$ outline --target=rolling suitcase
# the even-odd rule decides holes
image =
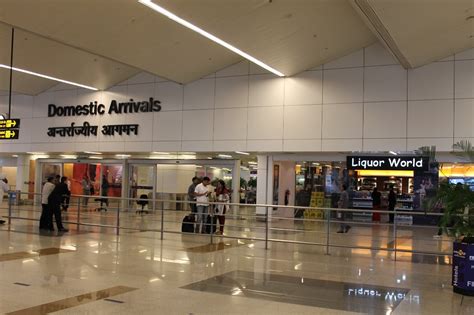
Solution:
[[[181,232],[188,233],[194,233],[194,227],[195,219],[193,214],[188,214],[190,215],[187,215],[183,218]]]

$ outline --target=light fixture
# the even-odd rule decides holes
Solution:
[[[393,151],[389,151],[390,154],[394,155],[398,155],[399,154]]]
[[[100,160],[104,158],[101,156],[89,156],[90,159],[95,159]]]
[[[69,159],[75,159],[78,157],[75,155],[62,154],[60,155],[62,158]]]
[[[235,153],[243,155],[250,155],[250,153],[239,151],[235,151]]]
[[[84,153],[89,154],[98,155],[102,155],[102,153],[100,152],[88,151],[84,151]]]
[[[248,164],[251,165],[257,165],[258,163],[253,161],[249,161]]]
[[[42,74],[19,68],[13,67],[7,66],[9,65],[0,64],[0,68],[4,68],[9,70],[11,69],[15,71],[35,76],[47,79],[52,80],[63,83],[76,86],[87,89],[97,91],[98,89],[93,87],[73,82],[65,80]]]
[[[230,155],[222,154],[218,154],[218,157],[223,158],[232,158],[232,156]]]
[[[44,155],[47,153],[41,152],[26,152],[27,154],[34,155]]]
[[[12,157],[17,158],[19,156],[15,154],[13,155],[12,156]]]
[[[116,154],[115,156],[119,158],[128,158],[132,155],[124,154]]]
[[[284,74],[255,58],[219,38],[213,35],[193,24],[181,18],[150,0],[138,0],[138,2],[161,14],[178,23],[194,31],[207,38],[224,47],[245,58],[263,68],[281,77],[285,76]]]
[[[152,152],[152,154],[165,155],[170,155],[170,153],[166,152]]]

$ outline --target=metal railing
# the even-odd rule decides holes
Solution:
[[[264,242],[265,249],[269,249],[269,243],[297,244],[324,247],[326,254],[330,254],[331,248],[340,250],[383,251],[393,254],[393,259],[397,261],[397,254],[402,253],[432,255],[450,255],[452,243],[451,238],[433,240],[430,233],[438,231],[438,226],[414,225],[399,224],[397,218],[402,215],[420,216],[426,218],[439,218],[443,214],[414,211],[407,212],[365,209],[347,209],[320,207],[309,207],[257,204],[247,204],[210,202],[206,204],[212,209],[218,205],[226,205],[230,209],[224,216],[227,223],[224,226],[227,232],[218,236],[214,234],[212,228],[217,213],[211,211],[205,216],[204,227],[211,225],[211,233],[201,235],[208,238],[212,245],[216,238],[237,239]],[[100,232],[104,229],[113,229],[116,235],[125,232],[158,232],[162,241],[166,234],[192,234],[180,231],[184,215],[190,213],[190,205],[197,202],[179,200],[126,198],[83,195],[71,195],[67,212],[63,212],[65,223],[76,226],[77,231],[81,231],[83,227],[96,228]],[[8,193],[8,211],[5,216],[10,230],[14,220],[40,221],[41,205],[34,201],[39,198],[39,194],[12,192]],[[352,214],[365,213],[371,217],[375,212],[383,215],[394,214],[395,218],[394,223],[376,223],[353,220],[338,220],[336,213],[344,212]],[[334,228],[342,223],[354,226],[350,233],[333,233]],[[295,218],[293,214],[296,210],[314,214],[310,217]],[[139,213],[142,208],[140,201],[147,203],[146,207],[147,215]],[[33,196],[34,200],[21,199],[22,195]],[[186,212],[175,208],[187,208]],[[107,208],[102,206],[107,199]],[[211,217],[209,225],[207,216]],[[91,208],[92,203],[97,206]],[[27,201],[32,204],[23,204]]]

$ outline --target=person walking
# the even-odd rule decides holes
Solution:
[[[196,187],[199,183],[199,179],[198,177],[194,177],[193,176],[191,185],[188,187],[187,198],[188,196],[188,201],[193,202],[197,201],[196,200],[195,191]],[[197,212],[197,208],[196,203],[190,203],[190,208],[192,213],[194,214]]]
[[[373,210],[380,210],[381,206],[381,194],[378,190],[377,187],[375,187],[371,195],[373,204]],[[381,214],[377,212],[374,212],[372,217],[373,221],[375,221],[380,222],[381,218]]]
[[[4,196],[9,190],[9,187],[7,178],[3,176],[2,177],[0,180],[0,195],[1,193],[0,200],[0,210],[3,206],[3,202]],[[0,219],[0,224],[4,224],[6,221],[2,219]],[[17,196],[17,198],[20,198],[20,196]]]
[[[51,193],[48,198],[48,205],[53,215],[54,215],[58,231],[61,232],[68,232],[68,229],[65,229],[62,222],[61,213],[61,209],[60,209],[63,198],[70,193],[66,183],[67,177],[61,177],[60,183],[56,185]]]
[[[219,231],[215,232],[217,233],[215,234],[222,235],[224,231],[225,218],[225,215],[229,207],[228,203],[229,203],[230,200],[229,191],[226,187],[225,183],[223,180],[219,180],[217,184],[217,188],[215,189],[216,199],[219,204],[217,204],[216,209],[216,215],[219,221]]]
[[[53,231],[54,229],[52,222],[52,213],[48,203],[48,199],[51,193],[55,189],[56,185],[54,183],[54,179],[52,176],[48,177],[46,182],[43,186],[41,196],[42,212],[40,218],[39,230],[44,230]]]
[[[349,207],[349,195],[347,191],[347,185],[343,184],[342,187],[342,191],[340,195],[340,198],[338,202],[338,207],[341,209],[348,209]],[[337,233],[346,233],[351,229],[350,225],[344,223],[345,220],[348,216],[348,212],[344,211],[341,211],[340,214],[341,218],[341,222],[340,227]]]
[[[88,205],[88,201],[89,197],[86,197],[92,194],[91,193],[91,182],[87,175],[84,175],[82,181],[81,181],[83,196],[84,194],[83,200],[83,204],[86,208]]]
[[[107,208],[109,206],[108,193],[110,185],[109,183],[106,175],[103,175],[102,179],[101,188],[101,196],[103,197],[101,200],[101,206],[103,201],[106,205]]]
[[[388,210],[390,211],[394,211],[395,209],[396,204],[397,200],[395,191],[394,190],[394,186],[392,185],[391,184],[390,189],[388,196]],[[394,221],[394,213],[389,213],[389,223],[393,223]]]
[[[195,193],[197,204],[197,215],[195,233],[204,233],[205,231],[204,225],[207,221],[207,218],[209,206],[209,201],[208,197],[210,193],[207,186],[208,186],[210,182],[210,178],[206,176],[203,179],[202,183],[198,184],[195,189]]]
[[[65,196],[64,195],[62,206],[62,210],[66,212],[67,212],[69,207],[70,201],[70,194],[69,194]],[[68,188],[69,192],[71,192],[71,183],[69,179],[67,179],[66,182],[66,184]]]

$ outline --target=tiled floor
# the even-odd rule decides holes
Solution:
[[[160,229],[160,214],[143,216],[131,212],[122,214],[121,225],[137,229],[121,230],[117,237],[115,229],[82,226],[77,234],[75,225],[69,224],[71,232],[61,235],[38,235],[36,222],[14,219],[10,231],[7,226],[0,227],[0,313],[43,314],[47,309],[59,314],[309,314],[474,314],[474,300],[452,293],[450,256],[430,256],[398,252],[396,262],[392,252],[332,247],[328,256],[324,246],[271,242],[267,251],[263,241],[214,237],[210,246],[210,236],[165,233],[162,241],[159,233],[147,229]],[[335,233],[337,226],[330,233],[330,240],[336,244],[354,244],[364,246],[394,246],[391,227],[381,225],[371,226],[362,225],[354,226],[350,233],[342,235]],[[278,230],[270,231],[271,238],[325,243],[325,225],[290,222],[271,222]],[[402,228],[398,231],[402,237],[396,246],[403,249],[419,248],[449,252],[449,240],[439,241],[432,238],[434,230]],[[249,220],[230,220],[225,232],[234,237],[243,236],[264,237],[260,222]],[[116,212],[105,213],[81,212],[81,219],[99,224],[113,225]],[[183,211],[165,215],[165,229],[175,232],[179,230]],[[282,229],[288,226],[308,229],[297,233]],[[98,293],[125,287],[129,289],[112,294]],[[39,214],[22,209],[22,216],[35,217]],[[72,210],[67,216],[72,222],[77,218]],[[1,257],[11,257],[2,261]]]

